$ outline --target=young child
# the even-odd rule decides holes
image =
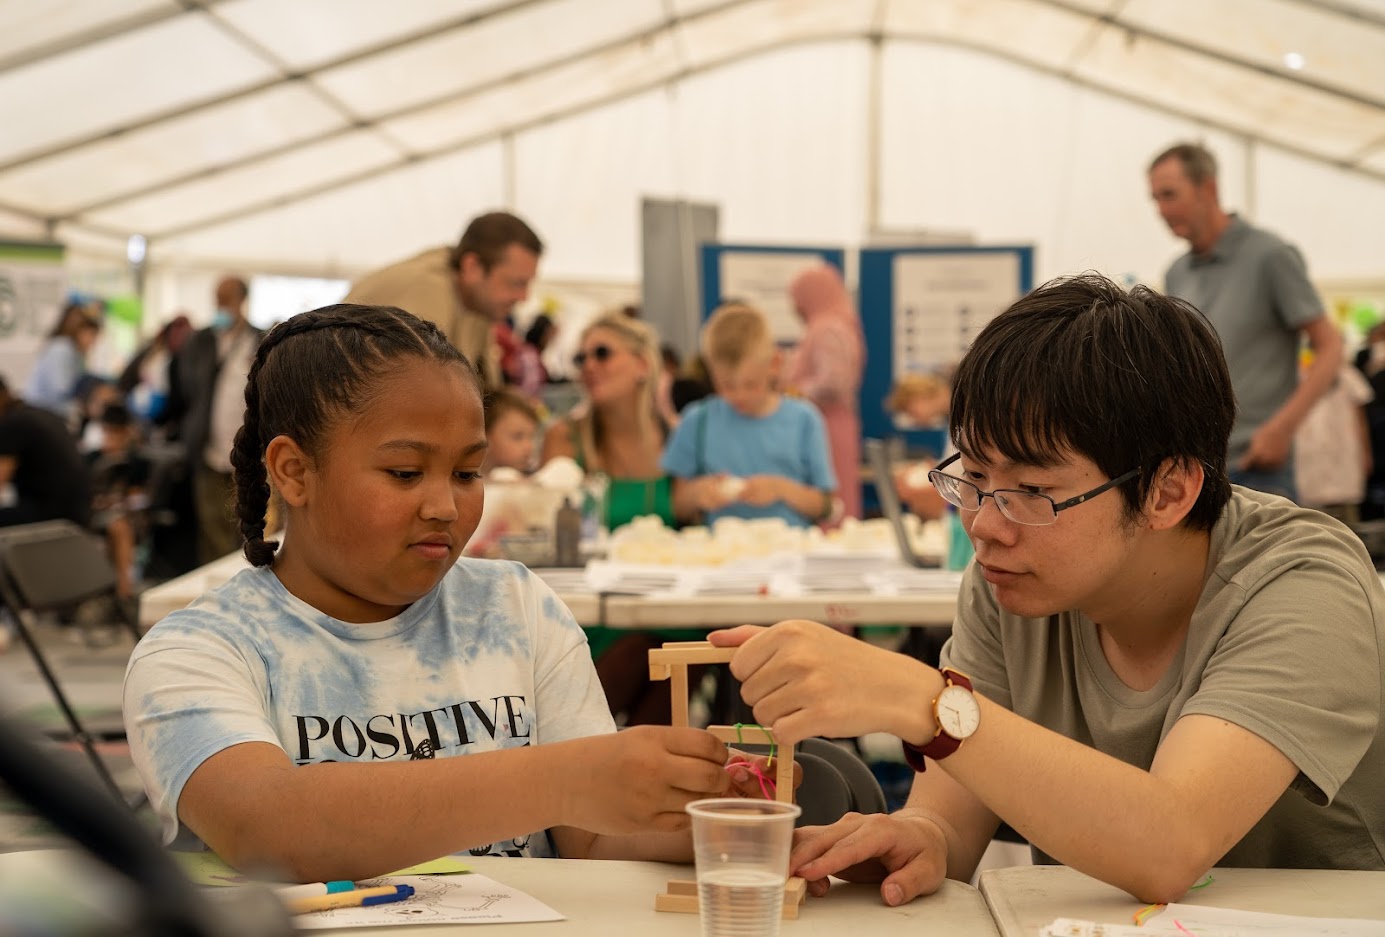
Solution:
[[[717,394],[689,406],[668,444],[661,467],[674,478],[674,510],[680,520],[690,520],[702,514],[708,524],[723,516],[779,517],[795,526],[806,526],[832,518],[837,484],[828,453],[823,419],[811,404],[782,396],[776,387],[782,360],[763,314],[744,304],[729,304],[717,309],[704,327],[700,344]]]
[[[537,452],[537,434],[541,421],[538,413],[530,402],[516,392],[502,389],[493,392],[487,397],[485,409],[485,430],[489,448],[485,464],[486,474],[498,467],[512,468],[525,474],[533,469]]]
[[[138,644],[125,677],[124,713],[132,754],[168,843],[199,839],[232,865],[302,882],[366,878],[449,853],[688,859],[684,806],[697,797],[723,795],[732,787],[724,745],[700,729],[645,726],[616,734],[580,629],[555,595],[520,564],[458,558],[480,515],[486,450],[480,388],[473,368],[435,326],[391,307],[337,305],[296,316],[271,330],[257,350],[245,390],[246,416],[232,452],[239,522],[251,568],[160,623]],[[271,487],[282,497],[287,518],[282,543],[265,541],[265,513]],[[758,794],[758,782],[733,766],[737,789]]]
[[[108,403],[102,411],[98,423],[101,441],[99,450],[86,457],[91,476],[93,493],[92,528],[104,534],[111,559],[117,573],[117,594],[123,599],[133,598],[135,590],[136,549],[144,530],[142,510],[148,503],[146,488],[151,472],[150,462],[137,452],[138,431],[131,414],[123,403]]]

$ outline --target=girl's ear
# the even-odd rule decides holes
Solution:
[[[272,488],[279,493],[288,506],[301,507],[307,499],[307,476],[312,467],[312,461],[290,436],[280,435],[273,438],[267,446],[264,459],[267,473]]]

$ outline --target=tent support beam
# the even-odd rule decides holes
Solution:
[[[571,105],[556,112],[509,124],[502,128],[439,147],[417,157],[405,158],[327,183],[316,185],[148,235],[151,242],[186,235],[292,204],[393,172],[418,161],[445,157],[493,142],[505,134],[517,135],[667,86],[668,79],[662,77],[578,104]],[[890,35],[888,41],[962,49],[1014,64],[1095,92],[1192,123],[1210,127],[1231,136],[1249,138],[1311,162],[1338,169],[1379,182],[1385,182],[1385,171],[1335,161],[1293,144],[1256,136],[1244,128],[1209,119],[1202,115],[1070,73],[1065,69],[1033,61],[1018,55],[949,36]],[[833,41],[870,40],[870,35],[858,29],[834,35],[818,35],[770,42],[681,70],[679,77],[691,77],[773,51]]]
[[[58,40],[30,47],[0,60],[0,74],[18,69],[40,61],[78,51],[105,41],[172,19],[207,8],[222,0],[180,0],[181,9],[161,9],[147,10],[119,20],[70,34]]]
[[[530,6],[545,3],[549,0],[514,0],[481,11],[449,20],[388,41],[365,47],[294,74],[262,81],[250,86],[171,108],[122,125],[21,155],[0,165],[0,173],[110,139],[126,135],[258,94],[293,81],[306,80],[319,73],[351,64],[425,40]]]
[[[176,186],[208,178],[353,133],[365,127],[372,128],[383,135],[381,124],[440,106],[484,95],[519,80],[544,74],[577,63],[590,56],[599,56],[647,42],[650,37],[685,21],[722,12],[730,8],[744,5],[750,0],[728,0],[684,17],[675,17],[654,28],[645,28],[594,47],[589,47],[567,55],[457,91],[378,114],[367,122],[353,116],[348,124],[259,152],[161,180],[156,183],[117,193],[71,209],[59,216],[63,221],[74,220],[86,214],[169,189]],[[0,174],[10,167],[0,165]],[[416,158],[419,154],[408,154]]]

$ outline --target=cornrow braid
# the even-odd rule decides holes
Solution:
[[[461,365],[481,394],[481,383],[473,366],[434,324],[395,307],[348,304],[336,304],[297,315],[275,326],[262,340],[248,374],[244,418],[230,454],[236,491],[236,511],[246,559],[254,566],[270,566],[279,543],[264,539],[270,488],[264,457],[269,442],[281,434],[293,439],[312,460],[319,461],[328,429],[343,415],[367,406],[379,391],[380,379],[404,366],[403,359],[414,358]]]

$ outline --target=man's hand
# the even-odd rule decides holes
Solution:
[[[752,708],[758,723],[771,728],[778,744],[790,746],[812,736],[851,737],[881,730],[919,744],[935,732],[929,702],[942,689],[943,681],[937,671],[909,657],[886,651],[814,622],[793,619],[765,628],[746,626],[709,633],[709,642],[718,647],[740,647],[730,663],[731,673],[742,683],[741,696]]]
[[[1251,438],[1248,450],[1237,467],[1243,471],[1256,470],[1270,471],[1279,469],[1287,463],[1291,449],[1293,434],[1281,428],[1273,420],[1263,424],[1257,429]]]
[[[828,876],[834,875],[850,882],[881,883],[881,898],[888,906],[899,906],[918,896],[935,892],[947,875],[947,842],[943,831],[932,820],[905,812],[893,815],[849,813],[833,825],[822,827],[806,827],[797,831],[790,861],[792,873],[807,880],[809,893],[818,897],[828,892]]]

